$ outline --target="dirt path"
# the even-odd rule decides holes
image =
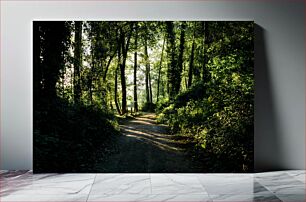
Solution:
[[[97,165],[96,169],[102,172],[113,172],[150,173],[166,172],[170,173],[181,172],[187,173],[198,172],[203,172],[203,168],[192,160],[185,140],[168,134],[166,125],[160,125],[156,123],[156,115],[152,113],[146,113],[142,115],[135,118],[136,119],[125,120],[120,127],[122,135],[118,137],[115,143],[117,151],[111,155],[105,160]]]

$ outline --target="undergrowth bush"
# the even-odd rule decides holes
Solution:
[[[151,103],[147,102],[142,106],[141,111],[146,112],[154,112],[156,108],[156,104],[155,103]]]
[[[240,65],[244,62],[240,59],[232,55],[217,59],[209,63],[211,80],[207,81],[203,81],[196,83],[192,86],[188,90],[177,95],[173,102],[158,110],[158,121],[169,125],[172,133],[179,134],[185,136],[192,137],[196,143],[196,147],[200,148],[205,154],[209,154],[210,158],[210,162],[204,162],[209,165],[212,172],[251,172],[253,169],[253,139],[254,132],[253,121],[254,117],[253,108],[253,72],[241,71]]]
[[[101,154],[106,153],[110,150],[111,144],[115,134],[119,134],[119,127],[113,115],[110,113],[94,107],[81,105],[73,105],[62,99],[58,98],[54,100],[42,100],[39,105],[34,110],[34,142],[34,168],[35,172],[39,172],[40,170],[54,172],[89,172],[97,157],[101,158]]]

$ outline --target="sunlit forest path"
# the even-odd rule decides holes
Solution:
[[[156,122],[156,115],[153,113],[145,113],[137,117],[130,119],[123,120],[120,124],[120,128],[122,135],[116,140],[115,147],[119,150],[101,162],[99,162],[96,169],[102,172],[135,172],[133,173],[142,172],[204,172],[203,168],[198,163],[202,161],[193,159],[192,156],[191,146],[185,138],[169,134],[167,126],[158,124]]]

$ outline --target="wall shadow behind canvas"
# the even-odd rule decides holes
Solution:
[[[255,76],[255,109],[254,124],[255,134],[254,138],[255,144],[255,148],[262,148],[255,150],[255,160],[259,166],[256,167],[255,171],[257,172],[270,170],[269,168],[278,167],[279,170],[284,169],[281,165],[277,162],[270,161],[263,161],[261,156],[271,156],[265,159],[282,159],[281,145],[279,140],[280,136],[279,129],[274,101],[273,88],[271,82],[271,73],[269,67],[269,61],[266,52],[266,44],[265,29],[259,25],[255,24],[254,26],[255,38],[255,43],[254,52],[256,60],[255,61],[255,70],[254,68]],[[270,148],[273,148],[274,152],[273,153],[269,152]],[[269,113],[265,112],[269,111]]]

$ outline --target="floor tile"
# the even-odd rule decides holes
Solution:
[[[238,195],[252,195],[254,187],[253,183],[253,179],[252,175],[244,174],[199,174],[198,178],[200,182],[204,187],[210,196],[211,195],[229,194]]]
[[[26,171],[8,171],[10,172],[3,173],[1,176],[0,184],[1,182],[0,196],[5,196],[12,193],[12,194],[17,191],[25,188],[30,186],[36,178],[39,178],[43,175],[33,175],[32,172]],[[42,176],[46,176],[48,175],[44,175]]]
[[[256,194],[254,193],[259,194],[265,192],[270,192],[270,191],[258,182],[255,180],[254,179],[253,186],[253,193]]]
[[[173,202],[211,202],[212,200],[206,195],[197,194],[195,195],[156,195],[152,194],[148,195],[128,194],[130,195],[90,195],[88,199],[88,202],[117,202],[124,202],[131,201],[144,202],[142,201],[151,202],[168,202],[166,201]]]
[[[305,202],[305,193],[303,194],[277,194],[276,196],[281,200],[284,202]]]
[[[197,175],[189,174],[151,174],[152,194],[163,194],[172,195],[189,194],[187,195],[198,194],[207,195],[207,193],[203,186],[200,183],[196,176]]]
[[[267,194],[254,194],[253,197],[253,201],[256,202],[282,202],[278,197],[273,194],[269,193],[265,193]]]
[[[303,194],[306,192],[304,183],[292,177],[285,173],[283,173],[283,174],[271,176],[261,177],[257,177],[256,180],[257,181],[267,189],[275,194]]]
[[[106,194],[110,195],[127,194],[151,194],[150,175],[148,174],[97,174],[96,178],[91,190],[91,195],[102,195]]]
[[[5,196],[10,194],[19,195],[32,195],[30,194],[39,195],[49,195],[56,194],[54,195],[75,194],[89,194],[90,189],[94,181],[95,174],[34,174],[36,175],[31,174],[27,174],[17,178],[6,179],[8,180],[4,183],[4,187],[1,187],[1,196]]]
[[[221,194],[219,195],[210,195],[210,196],[214,202],[253,202],[282,202],[279,198],[272,194],[262,195],[252,194],[254,195],[241,195],[225,194]]]
[[[273,180],[288,179],[292,179],[292,176],[288,175],[287,171],[275,171],[271,172],[265,172],[255,173],[254,175],[254,179],[259,180]]]
[[[144,201],[153,202],[169,201],[176,202],[212,202],[212,201],[207,194],[185,194],[181,195],[156,195],[156,196],[149,199],[144,200]]]
[[[220,194],[218,195],[209,195],[211,199],[215,202],[216,200],[216,202],[220,201],[220,202],[224,201],[233,202],[249,202],[253,201],[253,195],[241,195],[225,194]]]
[[[54,202],[86,202],[88,195],[67,195],[69,194],[63,195],[59,195],[55,194],[51,195],[37,195],[33,194],[29,195],[17,195],[13,194],[7,196],[1,197],[1,202],[33,202],[43,202],[47,201]]]
[[[305,171],[301,170],[295,170],[291,171],[287,171],[286,173],[291,176],[295,179],[300,181],[304,183],[305,183],[306,176],[305,175]]]

